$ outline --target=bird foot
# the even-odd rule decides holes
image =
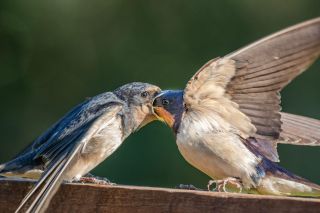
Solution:
[[[113,183],[109,180],[107,178],[94,176],[90,174],[87,176],[82,177],[78,180],[74,180],[73,182],[80,183],[89,183],[93,184],[108,185],[115,185],[117,184]]]
[[[190,190],[194,190],[205,191],[202,189],[198,188],[191,184],[180,184],[174,187],[177,189],[181,189]]]
[[[229,184],[233,185],[239,190],[238,193],[241,193],[242,191],[242,187],[243,187],[240,179],[239,178],[229,177],[221,180],[210,180],[207,185],[208,191],[212,191],[211,190],[210,188],[212,184],[215,184],[215,189],[214,187],[213,191],[222,192],[229,192],[226,188],[227,185]]]

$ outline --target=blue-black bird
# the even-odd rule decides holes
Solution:
[[[35,178],[40,177],[35,186],[26,196],[16,211],[34,212],[45,211],[49,202],[63,181],[71,181],[78,180],[87,173],[112,154],[130,134],[156,118],[152,112],[152,102],[154,98],[160,91],[160,87],[145,83],[129,83],[113,91],[100,94],[78,105],[69,112],[11,161],[0,165],[0,175],[5,176],[13,176]],[[34,194],[35,197],[30,206],[26,207],[26,204]]]
[[[175,134],[178,148],[182,155],[189,163],[215,180],[217,190],[224,191],[227,184],[234,191],[238,186],[241,191],[264,194],[295,196],[320,196],[320,186],[298,176],[277,165],[279,160],[276,147],[277,143],[284,143],[302,145],[320,145],[320,121],[312,119],[280,112],[280,90],[310,66],[320,55],[320,17],[288,28],[257,41],[224,57],[214,59],[205,64],[191,79],[183,91],[164,91],[156,97],[153,104],[155,114],[172,128]]]

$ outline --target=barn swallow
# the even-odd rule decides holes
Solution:
[[[320,121],[313,119],[281,112],[279,91],[306,69],[320,56],[320,17],[288,28],[271,35],[221,58],[214,59],[205,64],[188,82],[184,91],[174,90],[164,91],[157,96],[153,103],[155,114],[172,128],[175,134],[178,148],[186,161],[212,178],[218,191],[226,191],[226,186],[245,192],[264,194],[294,196],[320,196],[320,186],[298,176],[277,165],[279,160],[276,147],[277,143],[283,143],[301,145],[320,145]]]
[[[32,203],[25,212],[44,212],[50,201],[60,185],[64,181],[69,181],[78,180],[111,155],[122,143],[129,135],[148,123],[156,119],[152,112],[152,102],[154,98],[160,91],[159,87],[150,84],[137,82],[127,84],[113,91],[100,94],[78,105],[69,112],[15,158],[9,162],[0,165],[0,174],[4,176],[33,177],[44,171],[32,190],[28,193],[21,203],[16,212],[22,211],[32,196],[36,196]]]

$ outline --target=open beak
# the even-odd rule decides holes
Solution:
[[[159,95],[154,98],[152,110],[153,110],[153,113],[157,119],[163,122],[164,122],[171,127],[172,127],[175,121],[174,116],[162,106],[158,103],[158,99],[160,99],[160,97],[167,91],[163,91],[163,92],[159,94]]]
[[[172,127],[175,121],[175,120],[172,114],[171,114],[166,110],[162,107],[154,107],[154,111],[156,116],[158,119],[159,120],[166,123],[167,124],[171,127]]]
[[[158,119],[155,113],[153,111],[153,114],[149,115],[147,115],[143,121],[141,123],[137,129],[138,130],[139,130],[146,125],[153,121]]]
[[[145,113],[147,114],[144,119],[140,124],[137,129],[138,130],[140,129],[151,122],[155,120],[159,120],[158,116],[155,113],[153,107],[153,103],[155,98],[153,98],[153,99],[152,103],[147,105],[148,109],[149,110]],[[159,87],[158,89],[155,90],[158,90],[154,93],[155,94],[153,95],[157,97],[160,93],[161,95],[161,91]],[[151,113],[150,111],[151,108]]]

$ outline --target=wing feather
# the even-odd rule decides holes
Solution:
[[[251,118],[253,124],[257,127],[257,137],[273,139],[277,139],[281,131],[281,123],[279,111],[281,110],[280,103],[280,97],[278,92],[297,76],[306,69],[319,57],[320,51],[320,17],[312,20],[293,26],[258,41],[246,47],[228,55],[225,57],[236,61],[237,69],[233,78],[227,86],[226,93],[230,94],[232,100],[239,104],[239,109]],[[261,120],[257,120],[254,116],[263,117],[272,120],[261,125]],[[274,100],[274,102],[266,105],[266,101]],[[265,128],[268,126],[272,126],[277,128]],[[249,95],[252,101],[248,100],[247,95]],[[257,107],[251,107],[251,102]]]
[[[208,62],[191,78],[186,87],[184,93],[184,99],[186,106],[191,109],[206,107],[214,111],[224,118],[232,125],[241,131],[242,136],[253,136],[264,141],[270,141],[276,150],[276,142],[280,138],[282,120],[281,121],[280,91],[297,76],[307,69],[320,55],[320,18],[316,18],[293,26],[264,38],[230,54],[222,58],[214,59]],[[287,123],[285,127],[289,129],[289,118],[282,119]],[[220,103],[220,106],[216,106],[212,103]],[[234,113],[228,116],[227,113]]]
[[[47,168],[39,180],[30,192],[25,197],[20,204],[16,212],[24,209],[28,201],[36,194],[36,197],[28,208],[26,212],[33,212],[44,211],[51,199],[66,176],[68,170],[77,159],[82,149],[91,138],[95,134],[99,131],[102,124],[107,122],[113,118],[122,108],[122,102],[116,102],[111,94],[103,94],[105,95],[95,97],[91,102],[86,102],[79,111],[74,111],[61,120],[63,124],[64,128],[60,128],[57,132],[52,133],[50,137],[46,137],[47,141],[41,143],[41,145],[35,150],[38,154],[33,158],[39,159],[44,161]]]

